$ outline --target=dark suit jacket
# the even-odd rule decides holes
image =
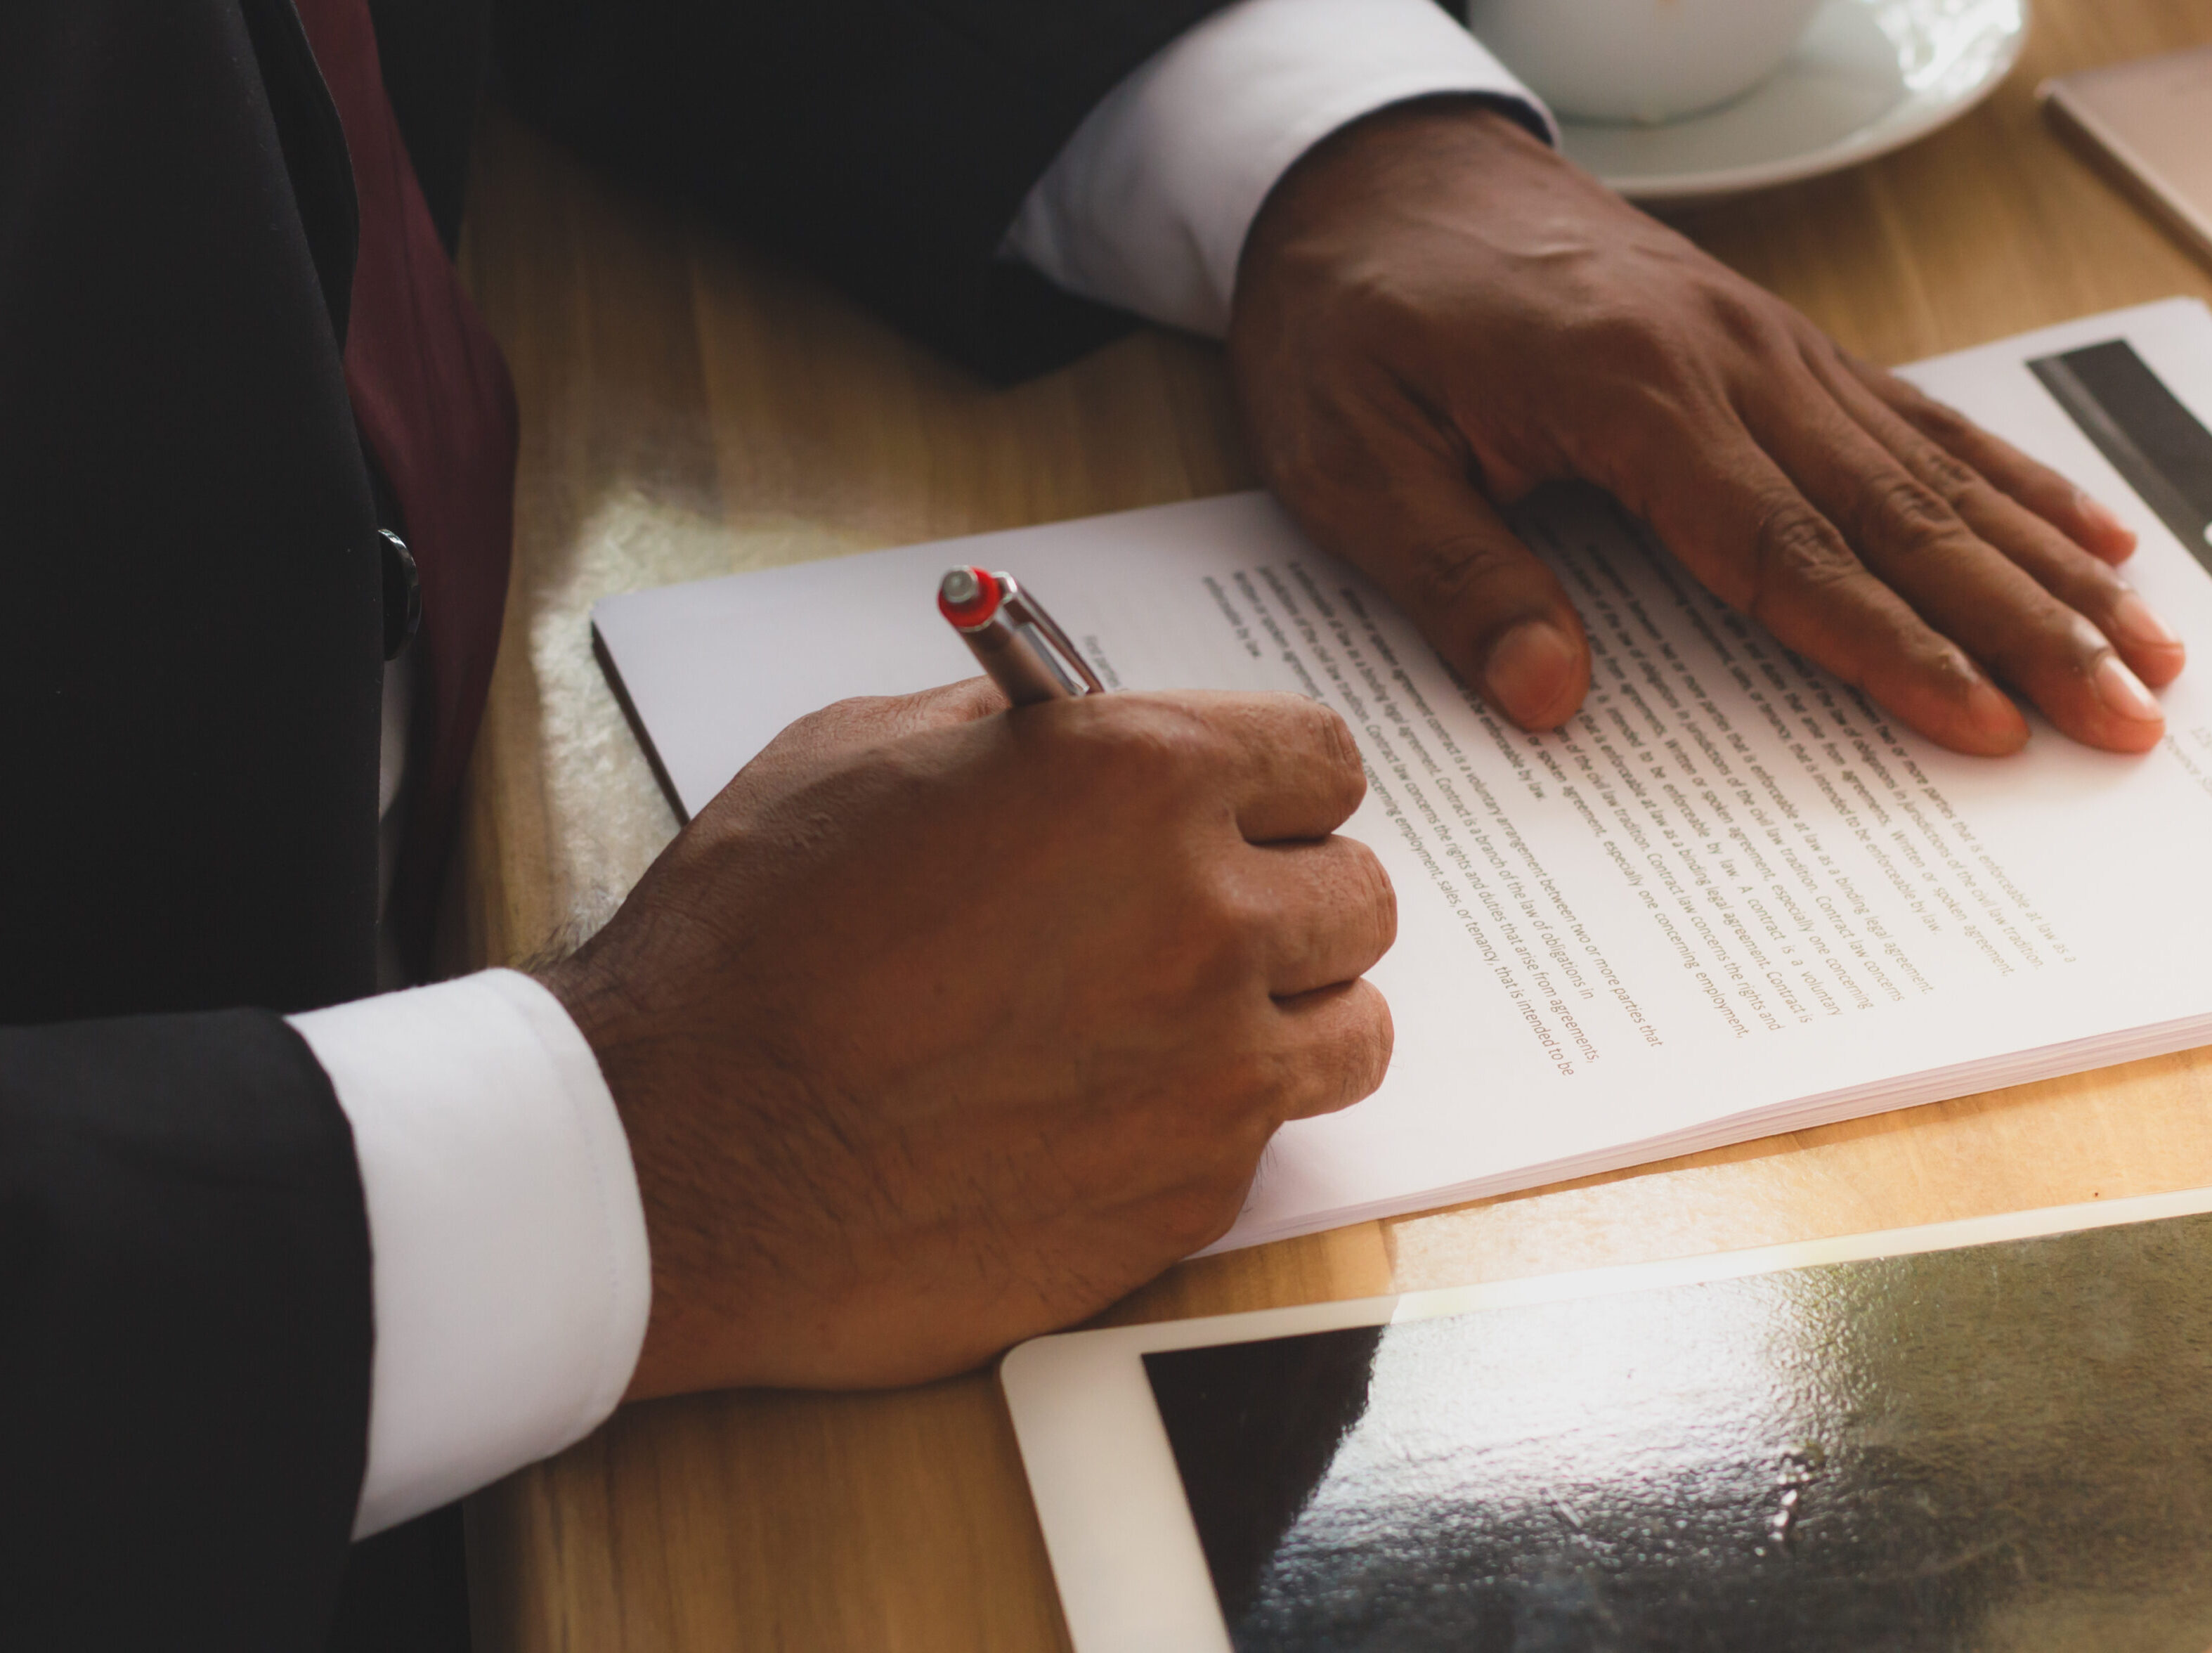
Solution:
[[[325,1076],[280,1013],[362,996],[372,988],[381,598],[374,509],[339,366],[356,228],[343,141],[289,0],[14,0],[0,8],[0,567],[8,607],[0,692],[0,1639],[27,1648],[314,1648],[328,1626],[362,1471],[372,1337],[368,1237],[349,1128]],[[498,33],[509,96],[589,154],[778,242],[982,372],[1012,375],[1060,361],[1121,324],[993,258],[1022,196],[1099,95],[1216,0],[510,0]],[[375,0],[386,84],[428,198],[450,238],[491,35],[480,3]]]

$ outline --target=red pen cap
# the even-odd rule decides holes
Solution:
[[[1001,600],[1001,590],[996,579],[982,568],[970,567],[951,569],[941,580],[938,600],[940,611],[953,626],[969,631],[988,623],[997,611]]]

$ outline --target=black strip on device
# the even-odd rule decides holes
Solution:
[[[2069,416],[2197,561],[2212,573],[2212,435],[2125,340],[2113,340],[2032,361],[2027,365]]]

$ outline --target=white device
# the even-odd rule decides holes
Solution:
[[[2212,259],[2212,45],[2071,73],[2047,82],[2038,91],[2047,115],[2057,127],[2088,149],[2119,182],[2207,259]]]
[[[1928,1420],[1942,1404],[1905,1384],[1905,1403],[1885,1410],[1851,1351],[1912,1363],[1946,1336],[1966,1340],[1966,1427],[1990,1431],[1991,1458],[2047,1445],[2067,1462],[2101,1462],[2096,1421],[2131,1407],[2128,1382],[2107,1359],[2117,1326],[2182,1325],[2182,1346],[2195,1347],[2197,1322],[2212,1323],[2212,1270],[2182,1266],[2200,1252],[2212,1263],[2212,1223],[2167,1224],[2212,1212],[2212,1189],[2194,1189],[1549,1278],[1042,1337],[1011,1352],[1000,1374],[1072,1639],[1077,1653],[1240,1653],[1280,1645],[1490,1645],[1490,1641],[1286,1634],[1279,1643],[1250,1627],[1233,1644],[1206,1553],[1146,1357],[1306,1336],[1461,1320],[1447,1340],[1417,1328],[1410,1341],[1462,1350],[1465,1364],[1431,1369],[1410,1408],[1365,1449],[1369,1508],[1389,1506],[1395,1476],[1418,1498],[1437,1483],[1450,1412],[1478,1429],[1507,1376],[1549,1417],[1553,1437],[1596,1441],[1601,1470],[1609,1437],[1709,1440],[1750,1459],[1747,1480],[1720,1501],[1756,1504],[1732,1541],[1747,1568],[1808,1566],[1796,1523],[1826,1517],[1823,1496],[1847,1493],[1854,1429],[1869,1430],[1893,1463],[1914,1419]],[[1474,1461],[1500,1479],[1474,1488],[1474,1499],[1557,1505],[1556,1543],[1601,1541],[1607,1488],[1568,1452],[1548,1456],[1526,1405]],[[2013,1284],[1991,1301],[2036,1304],[2046,1326],[2081,1339],[2081,1358],[2057,1361],[2002,1309],[1995,1329],[1943,1309],[2008,1268]],[[1324,1418],[1324,1437],[1348,1415],[1311,1393],[1316,1364],[1284,1356],[1308,1381],[1256,1385],[1252,1400]],[[2191,1444],[2212,1423],[2152,1399],[2135,1416],[2164,1414],[2179,1455],[2160,1443],[2161,1464],[2204,1456]],[[1676,1498],[1711,1465],[1667,1476],[1644,1514],[1698,1514]],[[1929,1255],[2058,1235],[2035,1248],[1941,1261]],[[1840,1364],[1842,1403],[1821,1413],[1822,1363]],[[1357,1455],[1358,1433],[1348,1426],[1321,1443],[1324,1455]],[[2142,1381],[2156,1384],[2172,1360],[2146,1348]],[[1683,1328],[1691,1364],[1667,1355],[1669,1328]],[[2008,1399],[2002,1358],[2010,1347],[2024,1375]],[[1932,1314],[1884,1320],[1899,1304],[1936,1304]],[[1370,1379],[1379,1397],[1390,1372],[1387,1342]],[[2130,1319],[2130,1279],[2154,1305]],[[1838,1273],[1823,1266],[1905,1260]],[[2068,1405],[2089,1432],[2066,1437]],[[1512,1480],[1515,1454],[1538,1471]],[[1251,1413],[1227,1395],[1220,1417]],[[1703,1296],[1674,1289],[1736,1282]],[[2023,1409],[2038,1418],[2034,1431],[2015,1427]],[[1376,1583],[1354,1569],[1352,1594]],[[2173,1291],[2191,1293],[2178,1322]],[[2070,1312],[2062,1285],[2081,1284]],[[2076,1491],[2099,1493],[2082,1468]]]

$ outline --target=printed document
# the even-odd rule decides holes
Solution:
[[[1371,1100],[1280,1133],[1227,1247],[1451,1202],[1771,1133],[2212,1042],[2212,577],[2158,511],[2142,501],[2029,364],[2122,340],[2198,423],[2212,425],[2212,314],[2178,301],[2084,321],[1919,365],[1915,380],[2114,505],[2142,540],[2125,574],[2191,644],[2193,665],[2163,696],[2170,736],[2142,757],[2089,751],[2039,723],[2024,755],[1996,760],[1956,757],[1921,738],[1710,594],[1613,503],[1591,490],[1551,490],[1516,515],[1521,533],[1561,574],[1585,619],[1595,661],[1588,702],[1565,728],[1530,736],[1492,713],[1365,579],[1311,545],[1271,498],[1256,493],[878,553],[607,599],[594,621],[670,786],[693,812],[790,720],[846,695],[905,692],[975,673],[971,657],[933,608],[935,584],[956,563],[1008,569],[1046,602],[1110,688],[1275,689],[1310,696],[1340,712],[1360,740],[1370,789],[1346,830],[1378,852],[1399,891],[1400,939],[1371,976],[1391,1002],[1398,1039],[1388,1080]]]

